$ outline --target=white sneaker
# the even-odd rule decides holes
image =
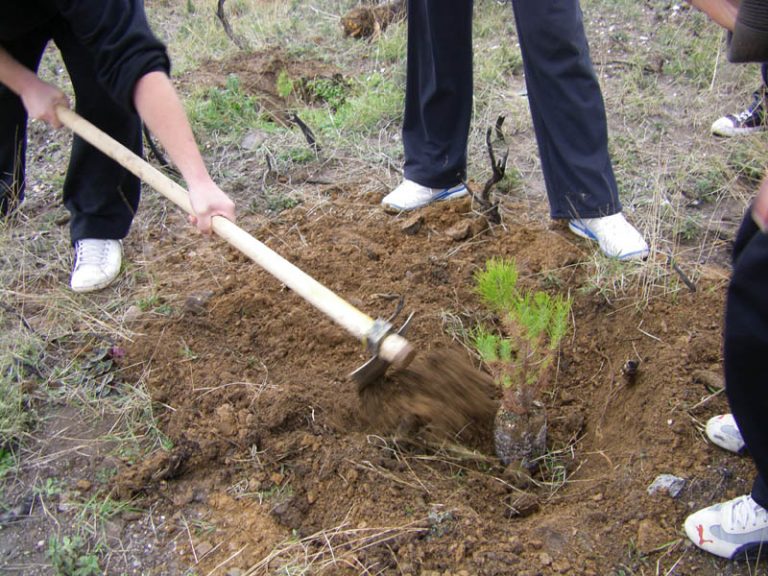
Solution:
[[[596,218],[572,219],[569,223],[569,229],[579,236],[598,242],[603,253],[608,256],[622,260],[635,259],[645,259],[649,253],[649,247],[642,236],[624,217],[622,212],[608,216]]]
[[[768,551],[768,512],[747,495],[697,511],[686,518],[684,525],[685,532],[695,545],[708,552],[727,559],[735,559],[743,553],[759,550],[764,544]]]
[[[741,453],[745,447],[744,441],[732,414],[729,413],[712,417],[707,421],[705,431],[708,438],[716,445],[726,450],[736,453]]]
[[[400,185],[387,195],[383,199],[381,203],[385,211],[392,212],[408,211],[418,209],[434,202],[459,198],[467,195],[467,190],[464,184],[459,184],[455,186],[447,188],[432,188],[423,186],[406,178]]]
[[[75,242],[75,262],[71,278],[71,289],[76,292],[87,292],[99,290],[106,287],[113,282],[120,272],[122,257],[122,246],[121,241],[108,239],[82,239]]]

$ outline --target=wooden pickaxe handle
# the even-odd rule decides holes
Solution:
[[[366,343],[374,327],[375,320],[359,310],[276,253],[231,221],[221,216],[213,216],[212,221],[213,231],[342,327],[359,340]],[[187,191],[120,143],[68,108],[59,105],[57,109],[59,120],[76,134],[135,175],[190,215],[194,215]],[[411,344],[400,335],[393,333],[383,337],[379,343],[377,355],[397,367],[405,367],[416,353]]]

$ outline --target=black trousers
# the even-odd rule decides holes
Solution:
[[[761,506],[768,509],[768,403],[768,234],[761,233],[748,213],[737,235],[734,251],[734,266],[727,296],[724,342],[724,361],[726,392],[732,412],[757,469],[757,475],[752,488],[752,497]]]
[[[446,187],[454,185],[466,178],[466,153],[472,106],[473,89],[472,48],[472,20],[473,0],[407,0],[408,24],[407,70],[404,119],[402,131],[405,157],[404,172],[406,178],[428,187]]]
[[[138,206],[140,194],[140,183],[137,178],[78,137],[74,137],[69,164],[63,188],[63,202],[71,214],[70,233],[73,243],[82,238],[119,239],[126,237]],[[0,40],[0,44],[17,60],[30,69],[36,71],[47,43],[52,39],[60,50],[74,87],[77,112],[137,154],[142,155],[142,140],[141,123],[138,115],[120,107],[96,81],[93,57],[74,37],[68,25],[62,19],[56,18],[16,41]],[[11,211],[23,200],[25,188],[27,126],[27,115],[20,99],[6,87],[0,84],[0,214],[4,215]]]
[[[552,218],[595,217],[609,215],[622,211],[616,182],[608,152],[607,124],[603,99],[590,57],[578,0],[513,0],[512,4],[522,52],[529,100]],[[404,176],[425,186],[440,187],[456,184],[466,171],[466,152],[472,101],[471,0],[408,0],[408,65],[403,139],[405,154]]]

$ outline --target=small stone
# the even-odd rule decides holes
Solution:
[[[244,137],[241,142],[240,146],[246,150],[251,151],[258,148],[266,141],[267,137],[266,133],[262,131],[250,130]]]
[[[194,314],[201,314],[205,312],[207,304],[213,295],[212,291],[206,291],[188,295],[183,309],[187,312]]]
[[[135,305],[132,305],[125,311],[123,319],[124,323],[132,323],[136,321],[141,317],[142,313],[141,308]]]
[[[400,228],[402,232],[408,235],[413,235],[417,234],[420,230],[424,222],[424,217],[421,215],[416,215],[409,218],[404,221]]]
[[[458,223],[447,230],[446,229],[446,233],[449,237],[455,241],[462,241],[467,239],[471,236],[472,232],[472,227],[470,222],[465,220]]]
[[[522,553],[524,549],[522,544],[519,538],[514,536],[510,536],[508,540],[509,545],[508,548],[513,554],[518,555]]]
[[[278,472],[276,472],[271,474],[270,479],[274,484],[278,486],[281,485],[285,478],[285,476]]]
[[[213,545],[207,541],[203,541],[198,544],[195,548],[195,553],[198,559],[201,558],[207,554],[213,549]]]
[[[544,566],[549,566],[552,564],[553,560],[551,556],[547,553],[546,552],[542,552],[539,556],[540,563]]]
[[[659,493],[665,493],[672,498],[677,498],[681,493],[685,485],[685,479],[669,474],[662,474],[658,476],[648,488],[647,492],[650,496]]]

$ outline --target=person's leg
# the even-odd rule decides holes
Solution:
[[[734,265],[726,303],[724,346],[725,389],[733,416],[746,446],[756,465],[757,475],[750,494],[700,510],[690,515],[685,522],[686,533],[695,544],[704,550],[722,557],[734,559],[752,551],[768,546],[768,431],[765,419],[768,408],[768,364],[765,360],[768,349],[768,302],[766,288],[768,284],[768,235],[761,233],[748,212],[738,233],[734,250]]]
[[[608,140],[605,108],[600,88],[591,61],[578,0],[513,0],[512,4],[522,53],[529,102],[549,200],[551,216],[555,218],[593,218],[615,214],[621,211],[616,182],[608,152]]]
[[[138,207],[140,192],[140,182],[138,178],[80,138],[75,135],[64,187],[64,203],[71,214],[70,231],[73,244],[82,239],[121,239],[126,236]],[[119,106],[97,82],[93,57],[90,52],[79,43],[66,23],[59,20],[54,29],[54,41],[60,50],[74,87],[76,104],[75,109],[79,114],[138,155],[142,155],[142,138],[141,123],[138,115]]]
[[[0,84],[0,217],[8,215],[21,203],[24,197],[26,172],[26,156],[27,114],[20,98],[4,85]],[[45,33],[41,31],[31,32],[22,39],[10,42],[3,42],[3,46],[12,57],[31,70],[37,70],[48,39]]]
[[[734,253],[734,267],[727,297],[724,343],[724,361],[726,392],[732,412],[747,448],[755,463],[758,473],[752,492],[753,499],[764,508],[768,508],[768,491],[764,482],[768,477],[768,427],[764,416],[768,413],[768,364],[765,360],[768,348],[768,235],[761,233],[749,214],[745,218],[737,237]]]
[[[408,43],[405,112],[402,134],[405,154],[404,177],[426,187],[439,188],[454,186],[466,177],[466,152],[472,105],[472,0],[408,0]]]

